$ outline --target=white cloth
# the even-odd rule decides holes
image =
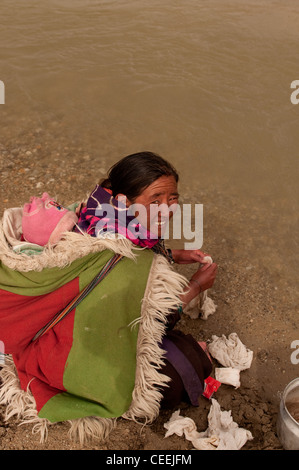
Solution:
[[[247,348],[241,341],[236,333],[231,333],[227,338],[223,334],[220,338],[215,335],[212,336],[212,341],[208,345],[208,351],[219,363],[225,367],[230,367],[235,368],[241,371],[249,368],[251,365],[253,357],[253,352]]]
[[[221,368],[215,368],[215,376],[216,380],[217,380],[223,384],[231,385],[235,387],[235,388],[239,388],[241,384],[240,381],[240,370],[235,368],[229,367],[223,367]]]
[[[231,415],[231,411],[221,411],[219,403],[214,399],[212,399],[212,405],[208,417],[209,426],[208,431],[209,435],[215,435],[219,438],[220,442],[217,448],[219,450],[238,450],[242,448],[248,440],[252,440],[253,438],[251,432],[243,428],[239,428],[238,424],[234,422]]]
[[[167,430],[165,437],[166,438],[174,434],[180,436],[184,436],[187,440],[191,441],[194,447],[199,450],[214,450],[218,446],[219,442],[217,436],[213,436],[207,437],[205,432],[199,433],[196,428],[196,425],[192,419],[187,417],[180,416],[180,410],[176,410],[172,415],[170,419],[164,426]]]
[[[207,296],[207,291],[204,291],[192,299],[184,309],[184,313],[190,317],[191,319],[195,319],[199,318],[203,320],[207,320],[209,316],[216,312],[217,306],[211,298]]]
[[[238,450],[242,448],[248,440],[254,439],[251,432],[239,427],[233,420],[231,416],[231,411],[221,411],[219,403],[215,399],[211,399],[212,403],[208,417],[208,427],[205,432],[199,433],[194,422],[191,418],[185,418],[180,415],[180,409],[173,413],[170,419],[164,426],[167,430],[165,437],[175,434],[182,436],[184,435],[187,440],[191,441],[195,449],[202,450]]]

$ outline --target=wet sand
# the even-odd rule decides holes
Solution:
[[[182,202],[204,203],[204,250],[211,254],[219,267],[217,281],[209,293],[217,305],[217,312],[206,321],[198,319],[192,320],[184,315],[178,327],[185,332],[191,332],[198,340],[207,341],[214,335],[227,335],[235,331],[244,344],[255,353],[251,369],[241,373],[241,387],[237,389],[223,384],[215,395],[223,410],[232,410],[232,416],[239,425],[251,431],[254,437],[243,449],[281,449],[276,433],[276,421],[280,396],[287,384],[298,375],[298,366],[291,363],[291,342],[296,340],[298,296],[294,279],[293,285],[283,274],[283,260],[271,257],[271,241],[265,241],[265,214],[262,206],[248,206],[230,193],[226,193],[201,182],[200,186],[193,185],[181,187]],[[24,120],[15,123],[15,132],[7,116],[7,125],[0,146],[0,193],[1,215],[5,208],[23,205],[33,195],[41,195],[45,190],[64,205],[85,198],[110,165],[112,154],[117,160],[119,149],[107,145],[101,156],[79,145],[75,137],[71,141],[65,132],[63,120],[53,120],[40,128],[37,123]],[[174,450],[191,449],[192,445],[183,438],[174,436],[164,439],[165,431],[163,426],[170,416],[172,411],[162,411],[158,419],[150,426],[145,427],[120,419],[118,425],[106,442],[92,442],[84,449],[123,449]],[[40,444],[38,435],[32,435],[30,425],[19,426],[16,420],[4,424],[2,417],[3,408],[0,408],[0,449],[79,449],[81,445],[70,442],[68,438],[68,425],[56,424],[50,427],[47,443]],[[181,414],[194,419],[200,432],[206,429],[210,401],[202,397],[198,409],[182,403]],[[194,267],[178,266],[177,269],[188,277],[192,274]],[[265,246],[269,246],[270,256],[265,251]],[[261,246],[265,256],[261,256]]]

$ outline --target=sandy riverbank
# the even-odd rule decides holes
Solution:
[[[183,202],[202,202],[205,208],[204,249],[211,254],[219,266],[218,279],[210,293],[217,306],[217,312],[206,321],[182,318],[180,328],[186,332],[191,332],[199,340],[208,341],[214,334],[219,335],[236,332],[244,344],[255,353],[252,367],[241,374],[241,387],[236,390],[229,386],[222,385],[215,396],[223,409],[231,410],[234,421],[252,432],[254,439],[246,444],[245,449],[281,449],[276,433],[276,421],[280,394],[289,381],[298,375],[297,367],[290,362],[290,344],[296,337],[296,286],[284,277],[281,260],[272,261],[271,254],[264,250],[265,257],[260,256],[261,247],[272,245],[266,239],[263,210],[258,205],[248,207],[230,195],[202,183],[199,189],[195,184],[189,187],[180,188]],[[27,124],[20,122],[18,138],[9,133],[9,124],[5,136],[0,143],[0,193],[1,215],[5,208],[23,205],[31,195],[39,195],[46,190],[64,205],[85,197],[109,166],[109,159],[114,149],[107,146],[100,156],[77,146],[76,141],[70,141],[64,133],[62,124],[55,120],[47,130],[34,125],[29,132]],[[117,427],[104,443],[93,442],[84,448],[101,449],[191,449],[191,444],[177,436],[164,439],[165,431],[163,425],[169,418],[172,412],[163,412],[153,425],[145,427],[120,419]],[[58,424],[51,426],[47,442],[41,446],[38,435],[32,435],[30,425],[18,426],[17,420],[4,424],[0,407],[0,449],[79,449],[79,445],[70,442],[67,435],[68,425]],[[193,418],[199,431],[206,430],[210,402],[202,397],[198,409],[182,404],[181,414]],[[191,267],[179,267],[179,271],[189,276],[192,271]],[[201,201],[195,200],[195,194],[199,194]]]

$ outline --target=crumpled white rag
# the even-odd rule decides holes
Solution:
[[[229,367],[223,367],[221,368],[215,368],[215,376],[216,380],[217,380],[223,384],[231,385],[235,387],[236,389],[240,387],[241,383],[240,382],[240,370],[235,368]]]
[[[176,410],[172,415],[170,419],[164,426],[167,430],[165,436],[166,438],[174,434],[180,436],[184,435],[187,440],[191,441],[194,447],[199,450],[215,450],[219,444],[219,439],[215,436],[206,437],[206,432],[199,433],[194,422],[191,418],[180,416],[180,410]]]
[[[226,367],[230,367],[238,369],[241,371],[249,368],[251,365],[253,357],[253,351],[249,350],[241,341],[236,333],[231,333],[227,338],[223,334],[220,338],[215,335],[212,336],[212,341],[208,345],[208,350],[211,355],[222,365]]]
[[[207,320],[209,316],[216,312],[217,306],[211,298],[207,296],[207,291],[204,291],[192,299],[184,309],[184,313],[190,317],[191,319],[195,319],[199,318],[203,320]]]
[[[200,433],[196,430],[196,426],[194,422],[191,418],[185,418],[180,415],[180,409],[173,413],[170,419],[164,426],[167,430],[165,437],[168,437],[173,434],[180,436],[184,434],[186,439],[192,442],[192,445],[199,450],[238,450],[242,448],[248,440],[253,440],[251,432],[243,428],[239,428],[238,424],[234,422],[231,416],[231,411],[221,411],[219,403],[212,398],[212,403],[208,417],[208,427],[206,431]]]

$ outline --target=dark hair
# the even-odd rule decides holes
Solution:
[[[108,178],[101,182],[100,184],[104,187],[111,190],[114,197],[118,194],[124,194],[129,200],[134,201],[142,192],[145,189],[157,179],[162,176],[173,176],[177,183],[179,178],[177,173],[170,163],[165,160],[160,156],[151,152],[146,151],[126,156],[111,167],[108,173]]]

